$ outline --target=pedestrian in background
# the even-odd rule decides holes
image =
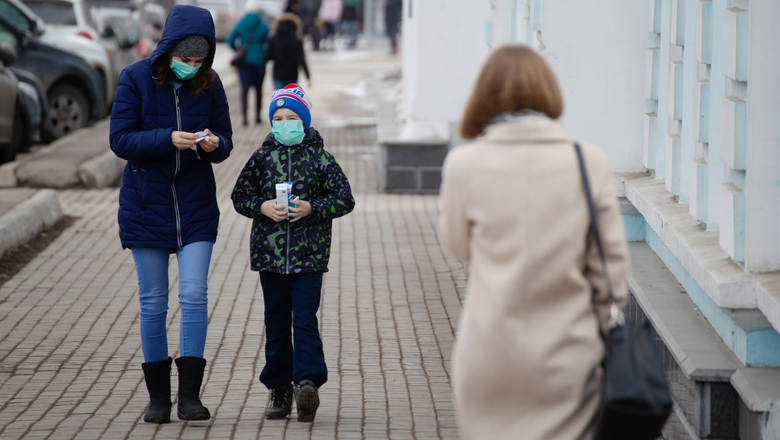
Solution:
[[[239,20],[226,38],[226,43],[234,50],[246,46],[245,56],[239,65],[238,70],[241,87],[240,95],[242,116],[242,125],[248,126],[248,117],[247,112],[249,88],[255,88],[255,124],[261,124],[262,102],[262,86],[266,70],[265,49],[269,33],[268,27],[261,15],[260,4],[258,0],[248,0],[245,6],[246,14]]]
[[[301,12],[299,11],[301,0],[288,0],[285,7],[284,8],[284,12],[287,13],[292,13],[297,15]]]
[[[340,21],[340,24],[342,31],[348,38],[348,48],[352,49],[356,48],[359,29],[359,10],[362,0],[343,0],[343,10]]]
[[[324,141],[318,131],[311,126],[311,103],[302,89],[296,83],[273,93],[269,111],[273,124],[272,132],[245,165],[238,178],[231,197],[236,211],[240,214],[253,219],[250,247],[251,270],[259,271],[265,308],[266,344],[265,348],[266,364],[259,379],[270,391],[270,402],[265,416],[269,419],[281,419],[290,415],[294,395],[299,422],[313,422],[319,403],[318,389],[327,381],[327,370],[316,316],[320,303],[323,273],[327,271],[330,254],[332,220],[350,213],[355,204],[348,180],[333,156],[324,149]],[[300,198],[290,201],[290,208],[277,202],[276,185],[291,182],[291,194]]]
[[[321,29],[322,39],[319,46],[324,50],[335,50],[336,24],[340,21],[343,9],[343,5],[342,0],[322,0],[318,13],[318,19],[321,24]]]
[[[465,110],[461,127],[462,137],[474,140],[451,151],[445,160],[441,187],[439,228],[442,241],[461,261],[468,261],[468,288],[453,354],[453,386],[461,433],[465,439],[518,438],[529,440],[556,439],[591,439],[601,399],[604,347],[601,335],[607,332],[608,300],[605,277],[596,244],[590,233],[590,218],[573,143],[555,121],[562,113],[563,103],[556,79],[544,59],[529,47],[516,45],[497,48],[484,64]],[[628,249],[607,157],[596,146],[583,144],[583,151],[598,216],[610,279],[617,300],[625,304]]]
[[[224,162],[232,150],[232,132],[226,95],[219,77],[212,67],[216,46],[213,19],[208,10],[192,6],[177,5],[170,12],[160,41],[150,57],[131,64],[120,74],[110,121],[110,147],[115,154],[126,161],[119,197],[119,234],[122,246],[131,249],[137,273],[140,307],[140,330],[144,362],[142,367],[151,402],[143,421],[168,424],[172,407],[170,377],[172,361],[168,353],[166,325],[169,289],[169,256],[175,253],[179,266],[179,301],[181,309],[179,344],[180,357],[176,359],[179,381],[177,413],[181,420],[207,420],[211,415],[198,398],[206,364],[204,352],[207,329],[207,278],[213,245],[216,239],[219,214],[212,163]]]
[[[391,44],[391,54],[396,54],[398,49],[398,44],[397,37],[399,25],[401,21],[402,7],[402,0],[385,0],[385,20],[386,32]]]
[[[312,47],[315,51],[319,51],[320,39],[320,31],[317,18],[318,12],[320,5],[320,0],[300,0],[298,4],[298,15],[303,22],[304,30],[304,35],[311,35],[312,41]]]
[[[284,13],[276,20],[274,35],[270,38],[266,54],[266,62],[274,61],[272,70],[274,90],[283,89],[289,84],[298,82],[299,69],[303,70],[307,78],[309,87],[311,87],[311,79],[305,56],[302,38],[302,29],[303,25],[300,19],[294,14]]]

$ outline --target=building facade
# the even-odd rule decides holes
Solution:
[[[778,0],[406,0],[404,5],[403,84],[401,139],[457,140],[457,123],[481,65],[492,48],[506,43],[523,43],[538,49],[555,71],[564,94],[565,112],[560,122],[571,138],[597,143],[610,157],[632,251],[633,269],[629,279],[636,316],[652,322],[663,344],[676,404],[675,415],[665,431],[668,438],[780,438],[780,415],[775,408],[780,402],[780,144],[780,14]],[[659,288],[661,277],[670,281]]]

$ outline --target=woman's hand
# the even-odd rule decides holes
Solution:
[[[192,148],[195,146],[198,136],[194,133],[179,131],[172,131],[171,138],[172,142],[178,150],[184,150]],[[207,139],[202,140],[198,143],[205,152],[212,152],[219,146],[219,137],[215,135],[207,129],[203,131],[208,135]]]
[[[275,199],[264,201],[260,209],[260,213],[268,217],[276,222],[280,222],[288,218],[288,211],[286,206],[276,204]]]
[[[208,128],[203,131],[209,136],[207,138],[197,143],[204,151],[209,152],[216,150],[219,144],[219,137],[213,134]]]
[[[295,222],[311,214],[312,212],[312,208],[310,203],[306,201],[302,200],[293,200],[289,202],[295,206],[290,208],[291,214],[291,218],[290,223]]]
[[[171,140],[174,146],[179,150],[184,150],[192,148],[195,144],[197,137],[194,133],[185,132],[181,131],[173,131],[171,135]]]

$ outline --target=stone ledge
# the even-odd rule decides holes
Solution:
[[[697,381],[718,382],[728,382],[732,374],[743,366],[704,317],[660,259],[646,243],[640,242],[629,243],[632,269],[627,278],[629,288],[647,317],[653,325],[657,333],[671,353],[687,378]]]
[[[25,199],[14,204],[12,208],[0,216],[0,257],[35,237],[36,235],[52,226],[63,217],[63,211],[56,191],[47,189],[43,190],[34,190],[34,194],[30,194],[31,190],[22,189],[18,190],[3,190],[7,191],[20,191],[19,195]]]
[[[744,368],[739,370],[732,376],[730,381],[739,394],[749,410],[756,412],[764,412],[780,410],[780,369],[776,368]]]
[[[449,148],[449,141],[391,139],[380,141],[381,148],[380,161],[381,174],[380,179],[380,191],[392,193],[407,193],[430,194],[438,193],[441,181],[441,169]]]
[[[769,321],[775,330],[780,331],[780,273],[754,273],[746,272],[728,256],[719,244],[718,231],[705,231],[688,212],[688,204],[676,202],[673,196],[667,191],[663,179],[654,179],[647,174],[625,175],[625,196],[637,209],[649,226],[659,237],[672,254],[703,291],[718,307],[740,309],[759,309]]]

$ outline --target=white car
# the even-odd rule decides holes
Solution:
[[[83,10],[84,2],[23,0],[24,5],[28,7],[39,22],[37,32],[42,42],[77,55],[84,59],[99,72],[104,81],[106,109],[106,115],[112,104],[119,73],[112,61],[114,55],[112,49],[107,47],[100,41],[97,33],[91,25],[91,18],[79,18],[85,13],[89,17],[88,11]],[[22,11],[26,15],[31,16],[28,12]],[[9,0],[0,0],[2,2]]]
[[[224,41],[229,33],[235,25],[241,13],[237,0],[178,0],[177,4],[186,4],[200,7],[209,10],[213,19],[215,27],[215,37],[216,41]]]

